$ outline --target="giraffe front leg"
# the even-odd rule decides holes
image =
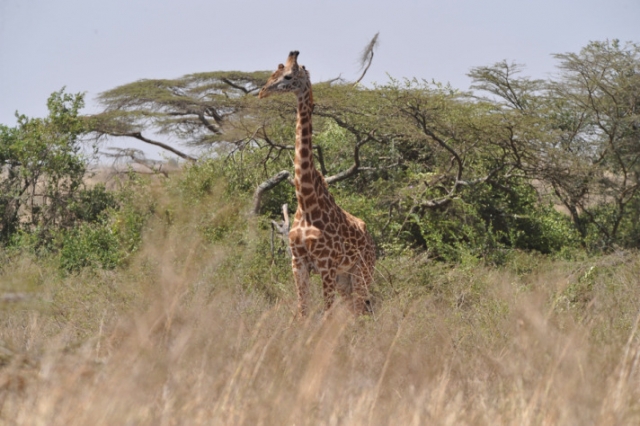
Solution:
[[[336,268],[332,267],[321,271],[323,286],[323,295],[325,307],[325,313],[327,313],[331,308],[334,302],[336,294],[336,279],[337,273]]]
[[[297,257],[293,257],[292,262],[292,267],[298,298],[298,313],[303,318],[307,316],[308,312],[309,286],[310,276],[308,267],[302,258]]]

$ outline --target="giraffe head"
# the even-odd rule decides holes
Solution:
[[[279,64],[278,68],[271,76],[263,88],[259,91],[259,98],[263,98],[275,93],[281,93],[292,92],[299,95],[310,88],[310,80],[308,71],[303,66],[299,66],[297,62],[299,51],[291,51],[285,64]]]

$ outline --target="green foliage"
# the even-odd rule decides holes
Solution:
[[[291,291],[290,282],[291,278],[290,261],[283,253],[271,253],[268,232],[270,228],[265,220],[247,220],[250,212],[246,196],[251,195],[250,187],[245,191],[238,190],[244,180],[221,158],[213,158],[188,166],[179,174],[173,175],[164,188],[163,205],[157,208],[155,215],[160,221],[161,235],[176,232],[180,239],[187,238],[183,243],[188,245],[197,242],[199,251],[213,250],[216,255],[207,260],[216,266],[210,282],[213,287],[227,286],[229,290],[255,293],[274,301]]]
[[[405,217],[403,222],[396,221],[388,225],[390,233],[402,237],[400,241],[395,240],[395,244],[402,244],[402,240],[409,242],[415,247],[424,247],[433,258],[458,262],[469,257],[481,258],[493,263],[503,263],[509,250],[533,250],[546,254],[556,253],[568,247],[577,247],[580,240],[569,219],[558,212],[550,205],[539,204],[535,189],[523,183],[519,185],[514,185],[507,191],[487,184],[476,186],[473,191],[467,190],[460,192],[458,198],[440,208],[426,210],[423,214],[414,213]],[[393,239],[383,242],[383,247],[391,252],[398,251],[399,247],[394,248]]]
[[[183,172],[181,177],[177,183],[178,189],[182,192],[184,201],[191,204],[199,202],[205,197],[212,195],[214,191],[218,188],[219,182],[223,177],[223,164],[219,161],[210,159],[206,160],[204,160],[186,167]]]
[[[141,243],[145,225],[148,219],[155,211],[155,202],[148,193],[150,188],[148,183],[131,176],[129,181],[117,192],[105,192],[104,187],[99,185],[85,192],[85,202],[76,206],[85,213],[85,221],[79,222],[75,227],[59,231],[56,245],[59,249],[59,264],[61,269],[70,272],[77,271],[86,267],[93,268],[112,269],[124,263],[131,254],[137,251]]]
[[[66,271],[76,271],[86,267],[107,269],[111,269],[119,265],[126,256],[126,251],[124,250],[118,235],[111,227],[101,223],[90,224],[88,223],[82,223],[81,225],[66,231],[61,234],[59,257],[60,268]]]
[[[143,227],[154,203],[145,199],[141,187],[133,177],[123,189],[115,192],[109,191],[101,183],[89,188],[85,186],[86,160],[81,153],[80,138],[86,131],[86,122],[78,114],[83,105],[83,96],[67,94],[62,90],[52,94],[48,101],[49,116],[43,119],[18,115],[18,124],[15,128],[0,127],[0,161],[4,169],[0,177],[0,243],[14,251],[23,251],[56,258],[61,269],[67,271],[76,271],[86,267],[111,269],[119,265],[132,253],[136,251],[141,239]]]
[[[233,238],[242,239],[241,233],[244,229],[246,224],[242,220],[242,208],[245,204],[228,198],[225,203],[217,208],[214,212],[210,212],[201,219],[199,229],[205,241],[213,243],[221,241],[227,238]]]
[[[98,182],[94,187],[86,189],[81,189],[78,193],[76,198],[69,206],[69,210],[79,221],[86,222],[97,222],[100,218],[102,213],[108,209],[114,209],[118,207],[117,196],[112,192],[107,191],[104,184]]]
[[[530,250],[535,250],[544,254],[558,253],[563,250],[574,249],[579,248],[581,240],[579,235],[567,216],[560,213],[550,205],[545,206],[541,205],[530,210],[530,216],[520,218],[522,222],[512,234],[513,246],[519,248]]]
[[[119,190],[116,194],[120,204],[120,207],[109,215],[109,219],[113,231],[118,237],[122,248],[127,254],[133,253],[137,250],[141,242],[145,224],[150,216],[156,213],[158,201],[151,190],[149,182],[142,180],[132,174],[124,187]]]
[[[83,124],[78,114],[83,105],[83,94],[69,95],[62,90],[52,94],[48,101],[49,117],[42,119],[31,119],[23,115],[17,115],[18,122],[15,128],[0,126],[0,162],[3,166],[3,172],[0,176],[0,243],[6,244],[17,231],[30,232],[38,230],[40,244],[48,243],[54,230],[60,227],[68,227],[77,219],[69,209],[82,187],[86,168],[84,160],[80,154],[79,136],[84,132]]]

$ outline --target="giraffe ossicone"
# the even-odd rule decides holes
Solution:
[[[375,262],[375,246],[364,222],[339,207],[330,193],[323,176],[314,166],[312,143],[312,126],[313,98],[309,72],[297,62],[299,51],[291,51],[285,64],[280,64],[259,93],[259,97],[263,98],[275,93],[293,92],[297,98],[297,115],[294,164],[295,168],[294,181],[298,206],[289,235],[292,257],[292,267],[298,295],[299,315],[304,316],[308,315],[309,277],[311,272],[318,272],[322,276],[324,304],[326,312],[332,307],[337,291],[356,315],[364,314],[370,311],[369,290],[373,277]]]

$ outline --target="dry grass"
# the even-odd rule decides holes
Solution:
[[[326,321],[318,313],[306,321],[295,320],[292,279],[276,300],[253,286],[239,286],[233,272],[220,272],[235,249],[247,260],[259,257],[252,242],[236,249],[202,243],[193,218],[204,212],[175,212],[175,216],[187,218],[168,227],[157,219],[141,251],[127,268],[113,272],[90,272],[64,277],[47,265],[26,256],[3,260],[7,266],[0,271],[0,291],[21,296],[0,300],[0,423],[12,425],[106,425],[243,424],[252,425],[383,424],[514,424],[533,425],[640,424],[640,340],[638,326],[640,255],[620,254],[579,263],[561,262],[528,255],[515,256],[509,266],[499,270],[476,265],[451,268],[408,259],[382,260],[377,281],[378,304],[375,317],[354,320],[338,308]],[[281,286],[279,273],[264,274],[263,287]]]

